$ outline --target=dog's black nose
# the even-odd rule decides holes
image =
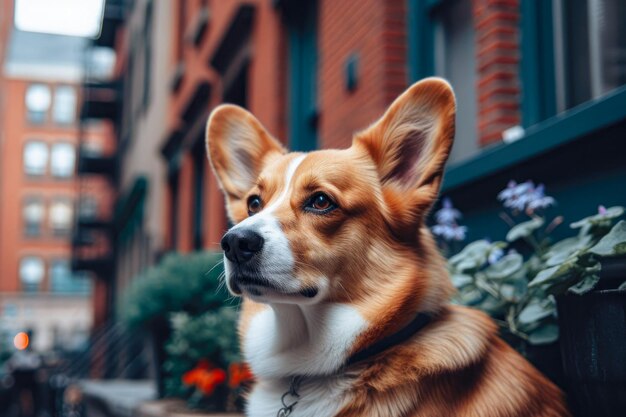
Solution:
[[[248,229],[242,229],[240,230],[233,230],[226,233],[221,241],[221,246],[224,251],[226,258],[235,263],[243,263],[248,261],[263,248],[264,241],[263,237],[258,233]]]

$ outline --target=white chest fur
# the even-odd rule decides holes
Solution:
[[[354,307],[343,304],[319,304],[307,306],[288,304],[273,304],[252,318],[244,339],[243,348],[246,359],[259,380],[279,379],[296,375],[331,375],[343,365],[349,354],[356,338],[367,326],[367,322]]]
[[[288,417],[332,417],[341,409],[346,400],[345,392],[350,386],[350,381],[343,377],[325,377],[323,378],[310,378],[303,380],[298,389],[299,399],[288,395],[285,399],[286,404],[290,404],[294,401],[298,400]],[[257,384],[249,397],[246,412],[247,417],[276,417],[278,412],[282,407],[281,399],[290,386],[290,379],[286,378],[278,380],[262,380]]]

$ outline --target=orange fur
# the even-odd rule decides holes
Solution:
[[[455,100],[449,84],[439,79],[428,79],[415,84],[397,99],[378,122],[356,135],[350,149],[313,151],[298,166],[289,187],[289,197],[272,212],[287,239],[295,262],[293,276],[304,288],[319,285],[320,276],[329,278],[329,288],[323,302],[347,304],[355,308],[369,325],[352,344],[349,353],[354,353],[403,327],[418,311],[436,314],[436,319],[413,338],[345,371],[354,381],[345,393],[346,403],[336,416],[568,416],[560,391],[498,337],[496,325],[484,313],[447,304],[453,288],[447,275],[446,265],[423,221],[437,196],[454,135]],[[229,216],[236,224],[248,217],[246,200],[252,195],[259,195],[265,207],[273,203],[287,186],[283,175],[289,165],[299,154],[285,154],[282,148],[248,112],[234,106],[221,106],[212,113],[207,130],[207,149],[215,171],[227,198]],[[307,200],[318,191],[326,193],[339,207],[326,215],[313,215],[301,209]],[[243,338],[249,330],[251,319],[268,307],[245,298],[239,330]]]

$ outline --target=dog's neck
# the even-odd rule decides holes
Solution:
[[[266,305],[252,317],[243,334],[243,348],[246,359],[256,376],[260,378],[279,378],[300,375],[310,376],[335,374],[343,367],[350,356],[409,324],[418,312],[435,313],[444,305],[449,295],[445,282],[449,282],[445,269],[433,268],[419,300],[409,291],[399,295],[382,285],[375,298],[362,300],[358,303],[344,302],[328,302],[311,305],[279,304]],[[393,274],[397,276],[404,276],[409,288],[412,280],[404,264],[395,270],[406,274]]]
[[[329,375],[335,373],[342,367],[349,356],[354,342],[368,327],[368,323],[356,308],[345,304],[325,303],[308,306],[301,306],[289,304],[274,304],[263,309],[251,321],[244,339],[244,354],[255,375],[262,378],[278,378],[296,375]]]

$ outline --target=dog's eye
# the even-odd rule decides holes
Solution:
[[[262,206],[262,202],[259,196],[257,195],[253,195],[248,198],[247,203],[249,217],[257,213],[261,210]]]
[[[337,207],[337,206],[329,196],[320,192],[313,195],[308,201],[305,206],[305,210],[320,214],[323,214],[331,211]]]

